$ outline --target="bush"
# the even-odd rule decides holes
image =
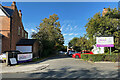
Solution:
[[[115,54],[110,55],[102,54],[81,54],[81,58],[84,60],[87,60],[88,62],[88,60],[96,62],[94,61],[112,61],[113,62],[120,61],[120,56],[119,56]]]
[[[82,53],[81,58],[84,60],[88,60],[88,54],[84,54],[84,56]]]

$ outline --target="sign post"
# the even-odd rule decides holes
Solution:
[[[110,47],[110,55],[111,53],[111,47],[114,47],[114,37],[96,37],[96,41],[97,45],[95,46],[100,47]]]
[[[6,52],[6,66],[8,66],[8,52]]]
[[[111,46],[110,48],[110,56],[111,54]]]

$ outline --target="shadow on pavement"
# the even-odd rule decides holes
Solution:
[[[118,73],[115,71],[103,72],[105,71],[99,70],[95,67],[90,69],[82,68],[81,69],[76,71],[77,70],[71,70],[73,71],[68,70],[71,68],[69,67],[70,68],[66,67],[64,68],[62,68],[58,71],[53,70],[55,69],[50,70],[47,72],[38,72],[29,74],[28,76],[32,78],[32,77],[35,78],[118,78]]]

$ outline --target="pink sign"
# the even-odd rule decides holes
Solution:
[[[114,45],[113,44],[109,44],[103,45],[98,44],[95,46],[100,47],[114,47]]]
[[[96,46],[99,47],[114,47],[114,37],[96,37]]]

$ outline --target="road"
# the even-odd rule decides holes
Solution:
[[[3,73],[2,76],[4,78],[117,78],[118,76],[118,63],[93,63],[85,61],[79,59],[75,59],[70,57],[68,57],[64,55],[59,55],[52,57],[39,62],[33,63],[28,65],[27,63],[27,66],[32,66],[32,67],[32,69],[33,68],[38,65],[48,64],[50,65],[42,69],[39,67],[36,68],[36,70],[28,71],[24,72],[10,73]],[[31,68],[31,67],[29,67],[27,68]]]

